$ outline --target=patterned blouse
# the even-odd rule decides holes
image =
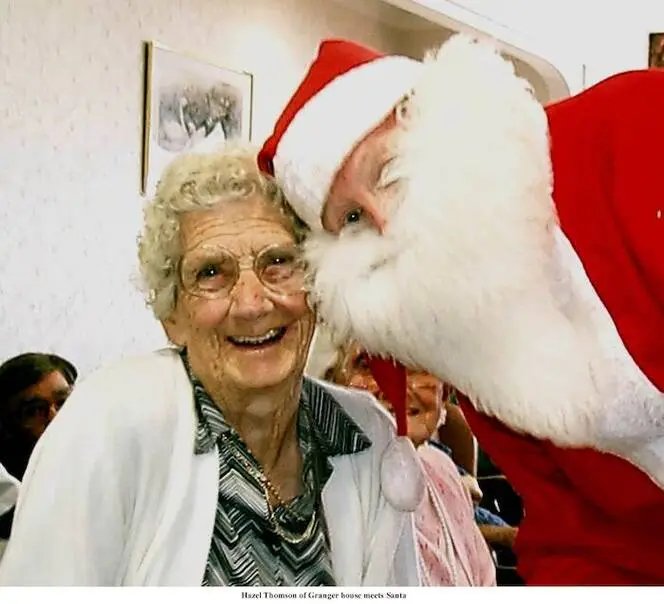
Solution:
[[[298,432],[303,459],[303,493],[284,506],[276,506],[271,514],[262,484],[252,475],[261,468],[234,429],[226,421],[220,410],[191,371],[183,353],[183,359],[192,383],[198,420],[195,454],[204,454],[218,447],[219,463],[219,480],[218,501],[214,528],[202,586],[331,586],[335,584],[329,553],[329,546],[320,494],[332,471],[328,457],[360,452],[371,445],[369,439],[327,391],[307,378],[303,380],[298,419]],[[307,537],[300,542],[293,543],[279,536],[274,523],[282,534]]]

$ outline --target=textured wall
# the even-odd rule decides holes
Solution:
[[[165,343],[161,329],[146,309],[131,280],[135,270],[135,238],[142,218],[139,189],[142,106],[142,40],[154,39],[172,48],[187,50],[232,68],[255,73],[254,140],[261,141],[305,68],[320,38],[330,35],[351,37],[390,51],[400,39],[391,28],[356,14],[330,0],[0,0],[0,67],[5,86],[0,97],[1,144],[0,149],[0,219],[3,226],[0,238],[0,359],[28,350],[50,350],[68,356],[84,372],[121,355],[147,350]]]

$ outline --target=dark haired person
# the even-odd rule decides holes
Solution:
[[[77,378],[77,370],[69,361],[57,355],[42,353],[26,353],[11,358],[0,365],[0,462],[9,474],[18,480],[22,479],[32,451],[38,440],[67,398]],[[13,511],[0,517],[0,539],[7,539],[11,530]]]
[[[8,360],[0,366],[0,461],[11,475],[21,480],[34,445],[67,398],[77,377],[77,370],[69,361],[57,355],[42,353],[25,353]]]

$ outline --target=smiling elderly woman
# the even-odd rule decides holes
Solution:
[[[11,540],[0,573],[2,585],[414,585],[419,581],[411,515],[398,511],[386,501],[379,482],[381,456],[394,436],[391,422],[365,394],[302,378],[316,319],[304,292],[305,271],[299,247],[305,233],[274,182],[259,173],[252,154],[237,147],[216,154],[186,156],[175,161],[161,178],[155,198],[148,204],[138,253],[151,307],[175,346],[143,357],[126,359],[83,380],[38,445],[27,472]]]

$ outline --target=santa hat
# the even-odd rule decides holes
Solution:
[[[344,40],[326,40],[321,43],[315,60],[278,120],[273,133],[263,146],[257,159],[261,169],[277,178],[298,215],[313,229],[320,227],[323,205],[332,182],[343,162],[357,144],[377,126],[415,85],[423,67],[420,62],[401,56],[387,56],[375,50]],[[380,389],[391,402],[395,411],[398,435],[403,436],[407,433],[405,403],[406,395],[405,368],[388,360],[372,358],[370,363],[372,372]],[[321,124],[327,125],[324,140],[312,140],[311,133],[320,130]]]
[[[423,71],[423,63],[401,56],[388,56],[366,47],[345,40],[328,40],[321,43],[315,60],[277,122],[273,133],[259,152],[258,161],[261,170],[276,177],[290,203],[303,221],[313,230],[322,229],[321,216],[325,201],[334,178],[346,158],[358,144],[386,118],[403,97],[413,89]],[[424,495],[424,481],[414,448],[407,436],[406,407],[406,373],[404,367],[390,360],[371,358],[370,366],[378,386],[392,404],[397,422],[397,438],[384,451],[381,466],[381,481],[386,498],[398,509],[413,511]],[[325,132],[322,138],[312,137],[312,132]]]
[[[277,121],[274,131],[259,153],[258,162],[261,169],[277,178],[291,204],[302,219],[313,229],[321,229],[321,216],[324,203],[333,180],[344,160],[361,140],[380,124],[398,103],[415,85],[423,69],[422,63],[406,57],[393,55],[388,56],[366,47],[344,40],[327,40],[321,43],[316,57],[304,79]],[[322,130],[325,134],[322,139],[311,134]]]
[[[347,40],[326,40],[321,43],[316,58],[275,125],[274,132],[264,144],[258,156],[258,162],[261,169],[277,178],[291,204],[299,215],[312,229],[321,228],[321,217],[324,203],[333,180],[345,159],[360,141],[381,123],[399,101],[413,89],[423,70],[422,63],[403,56],[387,55]],[[407,435],[405,368],[391,361],[372,357],[370,366],[378,385],[395,409],[398,436]],[[312,138],[312,132],[321,132],[321,124],[325,134],[324,139]]]

